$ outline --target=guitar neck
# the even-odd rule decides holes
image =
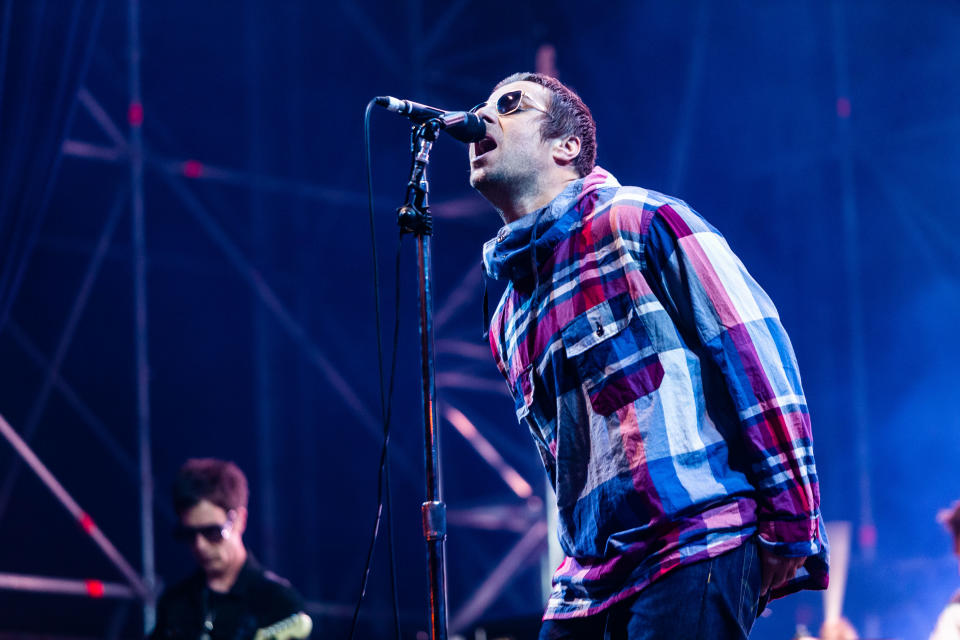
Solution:
[[[268,626],[257,630],[253,640],[301,640],[309,635],[312,629],[312,620],[306,613],[299,612]]]

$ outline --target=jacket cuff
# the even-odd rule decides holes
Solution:
[[[763,534],[761,525],[760,532],[757,539],[760,546],[780,556],[787,557],[805,557],[816,555],[820,549],[819,541],[811,540],[791,542],[774,542],[767,539]]]
[[[813,536],[809,535],[810,528],[805,521],[762,521],[758,523],[758,534],[756,538],[758,546],[782,557],[800,557],[805,558],[803,565],[792,580],[771,592],[771,599],[779,598],[802,589],[826,589],[829,580],[828,569],[829,548],[821,517],[816,516],[813,525]],[[783,534],[794,534],[792,538]]]
[[[758,525],[758,543],[764,548],[778,555],[786,557],[805,557],[818,554],[823,545],[825,537],[819,534],[819,518],[815,516],[809,519],[784,521],[780,520],[759,520]]]

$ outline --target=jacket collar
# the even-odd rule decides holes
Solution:
[[[598,165],[590,174],[571,183],[546,206],[502,227],[496,237],[486,242],[483,248],[483,264],[486,275],[494,280],[507,279],[516,285],[530,281],[534,275],[533,271],[534,259],[538,269],[549,259],[558,243],[567,236],[570,229],[580,218],[585,197],[603,187],[620,187],[617,179]]]
[[[262,567],[249,551],[247,553],[247,558],[238,575],[236,580],[229,590],[226,594],[230,597],[242,597],[256,581],[258,574],[263,572]],[[203,591],[207,589],[206,582],[206,577],[202,569],[197,569],[190,577],[192,588],[198,591]]]

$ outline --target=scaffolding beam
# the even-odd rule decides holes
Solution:
[[[17,453],[58,500],[76,520],[82,528],[100,548],[117,569],[121,572],[138,595],[145,600],[152,598],[147,585],[94,522],[90,515],[85,512],[27,444],[0,414],[0,434],[8,440]]]
[[[125,599],[139,599],[137,592],[126,584],[110,582],[93,579],[80,579],[60,578],[9,573],[0,573],[0,589],[4,590],[50,594],[83,596],[98,599],[104,598]]]
[[[141,561],[147,590],[143,608],[143,628],[145,633],[153,629],[156,620],[155,595],[156,584],[153,509],[153,480],[151,446],[148,339],[144,175],[144,149],[142,131],[144,112],[141,97],[140,0],[128,0],[129,103],[128,108],[132,218],[131,232],[134,256],[134,316],[135,320],[138,453],[140,476]]]

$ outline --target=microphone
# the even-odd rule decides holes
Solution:
[[[422,123],[432,119],[438,119],[442,126],[443,130],[459,141],[466,143],[476,142],[484,138],[486,126],[482,119],[474,113],[462,111],[446,111],[408,100],[402,100],[389,96],[380,96],[375,99],[376,104],[384,107],[388,110],[405,116],[416,123]]]

